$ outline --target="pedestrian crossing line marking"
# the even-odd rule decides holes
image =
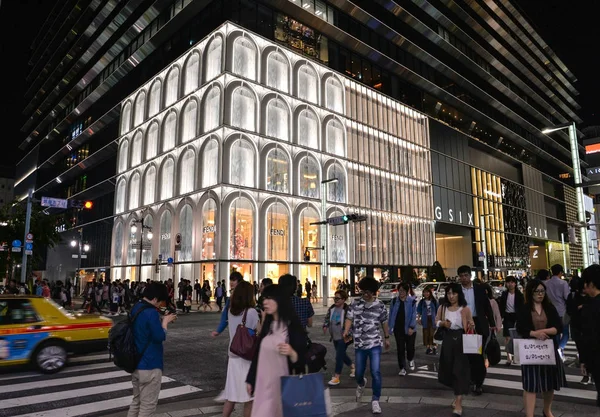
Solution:
[[[487,374],[500,375],[516,377],[521,378],[522,374],[520,368],[515,368],[511,369],[490,367],[491,368],[487,368]],[[581,375],[570,375],[566,375],[567,382],[574,383],[579,383],[581,379]],[[419,367],[419,373],[431,375],[437,377],[437,371],[431,371],[426,367]]]
[[[595,390],[585,390],[570,388],[562,388],[559,390],[553,392],[555,396],[585,399],[596,401],[597,394]],[[516,381],[504,380],[498,379],[486,378],[483,386],[502,388],[510,390],[517,390],[522,392],[523,390],[522,381]],[[422,378],[433,379],[437,379],[437,373],[429,371],[425,374],[420,371],[415,373],[409,373],[408,375]]]
[[[109,357],[108,353],[104,353],[106,354],[94,355],[83,356],[77,357],[73,357],[68,359],[68,363],[73,363],[88,362],[96,360],[105,360],[108,362]]]
[[[45,380],[39,380],[35,382],[30,382],[3,386],[0,388],[0,392],[5,393],[24,391],[38,388],[42,389],[48,387],[60,386],[94,381],[102,379],[117,378],[128,376],[131,374],[121,370],[117,370],[110,372],[84,375],[73,377],[60,378]]]
[[[115,369],[119,369],[111,362],[107,362],[103,363],[99,363],[86,365],[74,365],[76,366],[69,365],[58,373],[58,375],[83,371],[87,371],[114,367]],[[21,373],[17,375],[11,374],[10,376],[0,377],[0,385],[4,381],[29,378],[34,377],[39,377],[41,374],[38,372],[28,372],[26,373]]]
[[[0,400],[0,409],[2,409],[45,403],[58,400],[62,400],[74,398],[85,397],[91,395],[99,394],[118,391],[132,389],[132,382],[130,381],[120,383],[103,385],[93,387],[77,389],[48,394],[44,394]],[[161,383],[177,382],[173,379],[166,377],[162,377]]]
[[[43,411],[28,414],[24,414],[14,417],[74,417],[102,411],[109,411],[130,406],[132,399],[132,395],[128,396],[78,405],[70,407],[66,407],[58,409]],[[159,400],[180,396],[193,393],[201,392],[202,389],[187,385],[185,386],[161,390],[159,394]]]

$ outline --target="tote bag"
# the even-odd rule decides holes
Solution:
[[[323,381],[323,375],[320,373],[310,373],[312,374],[281,376],[281,395],[283,414],[284,417],[328,417],[332,415],[330,406],[327,399],[328,394],[325,389]]]
[[[482,355],[482,335],[476,334],[462,334],[463,346],[463,354],[477,354]]]

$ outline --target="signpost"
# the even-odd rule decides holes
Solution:
[[[68,207],[68,200],[48,197],[42,197],[41,200],[41,206],[44,207],[58,208],[67,209]]]

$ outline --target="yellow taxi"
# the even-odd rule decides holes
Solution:
[[[66,365],[68,353],[87,353],[95,351],[107,351],[108,335],[113,323],[110,319],[98,316],[84,316],[70,314],[51,300],[39,296],[25,295],[0,295],[0,366],[33,364],[43,373],[56,373]]]

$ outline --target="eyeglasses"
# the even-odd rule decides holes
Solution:
[[[367,290],[363,290],[362,293],[364,295],[373,295],[374,293],[374,292]]]
[[[541,295],[546,293],[546,290],[540,289],[542,290],[535,290],[533,291],[535,295],[536,294]]]
[[[338,301],[343,299],[344,298],[338,297],[334,297],[334,301]]]

